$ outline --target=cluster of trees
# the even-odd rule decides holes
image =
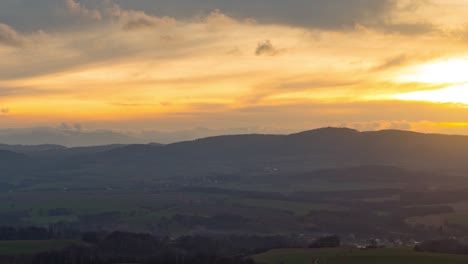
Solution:
[[[183,254],[175,252],[167,252],[149,257],[132,257],[110,256],[104,256],[83,248],[76,248],[72,249],[68,249],[60,252],[52,252],[39,254],[26,264],[104,264],[127,263],[152,264],[254,264],[253,260],[240,257],[236,257],[209,255],[204,255],[200,254],[194,255]]]
[[[122,232],[87,232],[81,234],[82,244],[76,244],[63,250],[44,252],[31,256],[20,256],[16,257],[0,256],[0,263],[19,264],[107,264],[115,263],[168,264],[250,264],[254,263],[247,256],[276,248],[293,247],[297,246],[284,237],[278,236],[252,236],[248,235],[212,236],[186,236],[175,239],[167,237],[157,237],[149,234]],[[54,239],[54,233],[51,229],[37,228],[15,228],[5,227],[0,229],[0,240],[7,240]]]
[[[12,225],[16,225],[22,222],[22,218],[30,216],[28,211],[20,210],[12,210],[10,211],[1,211],[0,214],[0,225],[5,225],[9,226]],[[9,206],[14,206],[12,205],[11,205]]]
[[[444,204],[455,203],[460,201],[464,201],[468,199],[468,193],[466,189],[460,189],[458,190],[445,190],[423,191],[412,191],[402,192],[400,197],[401,201],[407,204],[417,205],[440,204]]]
[[[241,228],[252,220],[238,215],[228,214],[219,214],[209,217],[201,216],[197,216],[177,214],[177,215],[173,216],[171,220],[175,223],[179,224],[186,227],[205,226],[214,229],[230,229]]]
[[[0,227],[0,240],[45,240],[53,238],[54,234],[48,229],[37,227]]]
[[[69,209],[65,208],[53,208],[55,209],[50,209],[47,211],[47,215],[50,216],[62,216],[71,215],[72,213],[73,212]]]
[[[340,247],[341,245],[341,240],[339,236],[334,235],[332,236],[327,236],[319,238],[309,245],[309,248],[333,248]]]
[[[246,258],[246,256],[276,248],[280,248],[289,246],[282,237],[234,236],[211,237],[201,236],[187,236],[172,240],[166,237],[160,238],[147,234],[141,234],[122,232],[103,233],[95,232],[82,233],[82,240],[86,242],[86,246],[74,246],[61,251],[39,253],[29,260],[28,264],[101,264],[120,263],[167,264],[253,264],[252,260]]]
[[[468,254],[468,245],[462,243],[455,239],[442,239],[440,240],[433,240],[424,242],[416,246],[415,245],[415,250],[419,252],[443,253],[446,254]]]
[[[168,249],[185,252],[192,254],[202,254],[207,255],[211,254],[222,255],[248,255],[269,250],[275,248],[292,247],[297,246],[284,237],[280,236],[226,235],[220,236],[183,236],[176,239],[170,239],[167,237],[156,237],[149,234],[142,234],[123,232],[102,233],[98,232],[87,232],[82,235],[82,240],[87,243],[93,245],[102,252],[113,254],[117,253],[120,254],[126,253],[132,255],[145,255],[149,256],[155,252],[168,250]]]

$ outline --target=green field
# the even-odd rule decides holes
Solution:
[[[343,249],[282,249],[274,250],[254,256],[254,260],[259,263],[274,264],[312,264],[316,263],[325,264],[414,264],[457,264],[468,263],[468,256],[458,255],[447,255],[424,253],[417,253],[407,247],[402,249],[379,249],[375,250]]]
[[[223,195],[216,193],[179,192],[153,193],[145,193],[141,194],[129,192],[112,193],[114,192],[91,193],[83,192],[19,192],[17,193],[0,193],[0,199],[6,202],[0,204],[0,213],[5,212],[26,211],[27,215],[21,219],[27,225],[46,225],[59,222],[78,222],[81,216],[110,212],[118,212],[122,213],[121,221],[134,227],[145,227],[163,217],[171,217],[177,214],[184,214],[206,216],[223,213],[223,207],[229,206],[233,209],[232,214],[238,211],[250,216],[252,214],[244,212],[258,208],[259,212],[264,212],[270,214],[292,214],[288,217],[307,215],[312,210],[344,210],[335,205],[326,203],[312,203],[262,199],[244,198],[239,195]],[[46,214],[49,209],[64,208],[69,210],[71,214],[55,216]],[[221,208],[219,204],[225,205]]]
[[[59,250],[65,248],[69,246],[80,244],[81,242],[70,240],[37,240],[33,241],[26,240],[22,241],[0,241],[0,255],[30,255],[42,252],[53,250]]]

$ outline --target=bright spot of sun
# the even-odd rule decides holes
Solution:
[[[423,91],[419,91],[395,95],[394,98],[399,100],[418,101],[423,101],[441,103],[447,103],[468,104],[468,85],[463,85],[461,86],[457,86],[451,87],[435,90]]]
[[[430,83],[434,84],[459,83],[464,83],[468,82],[468,56],[463,58],[453,59],[438,61],[431,63],[425,64],[408,70],[404,75],[403,75],[396,79],[401,82],[409,82]]]
[[[441,103],[446,103],[463,104],[468,105],[468,56],[460,58],[441,60],[414,67],[409,69],[405,69],[405,73],[397,78],[397,81],[408,83],[421,83],[445,86],[445,88],[412,92],[399,94],[392,96],[394,99],[412,101],[421,101]]]

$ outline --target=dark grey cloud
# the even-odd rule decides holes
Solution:
[[[4,23],[12,26],[22,31],[34,31],[48,28],[52,28],[61,24],[56,20],[57,14],[57,9],[59,5],[64,4],[64,1],[56,0],[47,0],[43,1],[25,0],[20,1],[16,0],[2,0],[0,3],[0,23]]]
[[[353,29],[357,23],[382,30],[409,34],[432,30],[432,26],[428,24],[392,24],[391,19],[394,12],[412,12],[423,5],[429,4],[429,0],[410,0],[402,7],[398,5],[399,0],[291,0],[287,1],[281,0],[220,0],[216,1],[210,0],[136,0],[132,1],[119,1],[124,8],[139,8],[156,15],[165,15],[183,18],[205,15],[216,9],[233,17],[243,19],[254,19],[260,23],[277,24],[284,24],[309,28],[314,28],[334,30]]]
[[[239,0],[235,1],[227,0],[221,0],[217,1],[209,0],[160,0],[156,2],[151,0],[136,0],[134,1],[121,1],[120,4],[124,7],[129,8],[136,7],[160,15],[169,15],[177,17],[187,17],[198,15],[206,14],[215,9],[219,9],[223,12],[235,17],[244,18],[253,18],[260,22],[299,25],[299,26],[331,28],[340,28],[346,26],[354,26],[355,23],[366,20],[377,20],[386,15],[395,8],[396,0],[292,0],[288,1],[280,0]]]
[[[65,30],[88,25],[97,21],[101,20],[101,11],[106,4],[110,1],[104,0],[15,0],[0,0],[0,23],[8,24],[23,33],[36,32],[40,30],[50,31]]]
[[[295,26],[333,30],[352,29],[357,24],[380,29],[386,31],[399,32],[408,34],[431,30],[431,24],[393,24],[391,20],[393,12],[410,12],[427,3],[427,0],[410,0],[404,8],[399,7],[398,0],[254,0],[151,0],[74,0],[75,6],[71,0],[1,0],[0,5],[0,20],[22,30],[35,30],[70,26],[74,23],[69,15],[64,14],[63,9],[74,7],[75,14],[81,14],[90,18],[98,18],[106,13],[105,8],[111,6],[115,3],[126,9],[141,10],[151,15],[175,17],[181,19],[188,19],[209,14],[214,10],[218,9],[230,16],[240,19],[254,19],[260,23],[275,24],[283,24]],[[130,28],[151,25],[151,21],[145,20],[133,21],[126,26]],[[82,25],[84,21],[79,21],[78,25]]]

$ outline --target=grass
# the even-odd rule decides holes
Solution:
[[[76,222],[79,216],[93,214],[116,211],[126,215],[131,213],[135,215],[140,215],[147,214],[150,210],[144,208],[150,208],[156,212],[162,211],[171,206],[178,203],[184,204],[187,201],[181,201],[182,198],[189,199],[192,197],[185,198],[185,196],[169,194],[146,194],[124,193],[108,193],[104,192],[98,193],[62,192],[21,192],[17,193],[0,193],[0,200],[6,201],[0,204],[0,213],[23,211],[29,212],[29,216],[22,219],[28,225],[45,225],[60,222]],[[68,209],[73,213],[63,216],[51,216],[47,215],[47,211],[56,208],[64,208]]]
[[[270,264],[312,264],[316,260],[322,264],[385,264],[457,264],[468,263],[468,256],[462,255],[449,255],[425,253],[418,253],[409,248],[402,248],[398,249],[359,250],[337,249],[282,249],[274,250],[254,256],[255,262]]]
[[[18,193],[0,193],[0,199],[7,202],[0,204],[0,212],[28,211],[30,216],[23,218],[24,222],[30,225],[46,225],[59,222],[77,222],[80,216],[115,211],[121,212],[123,222],[133,225],[143,226],[153,223],[162,217],[170,217],[176,214],[189,214],[193,207],[201,204],[206,207],[214,206],[215,201],[225,202],[231,206],[241,208],[246,206],[275,211],[289,212],[298,216],[307,215],[311,210],[330,209],[334,206],[330,204],[320,204],[260,199],[250,199],[234,196],[214,194],[173,192],[155,194],[115,193],[110,192],[94,193],[66,192],[20,192]],[[71,215],[59,216],[48,216],[46,211],[56,208],[65,208],[71,211]],[[191,213],[203,216],[207,213],[205,209],[202,213],[198,211]]]
[[[69,246],[76,245],[80,244],[82,242],[71,240],[26,240],[22,241],[0,241],[0,255],[6,255],[10,256],[15,255],[31,255],[43,252],[54,250],[59,250],[65,248]]]

